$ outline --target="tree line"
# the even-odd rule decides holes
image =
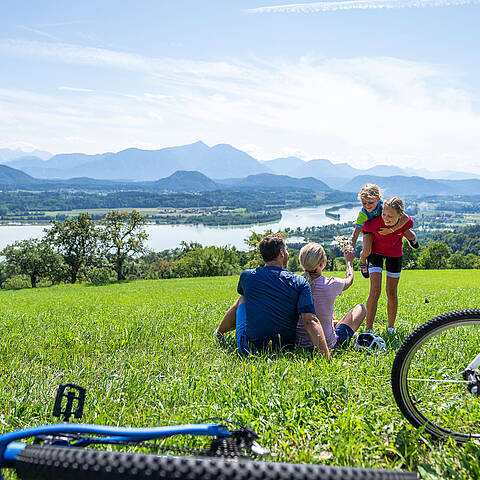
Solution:
[[[222,206],[228,208],[244,208],[249,212],[257,212],[267,210],[276,210],[306,206],[314,206],[324,203],[347,200],[352,196],[344,192],[336,192],[316,194],[309,190],[294,189],[289,187],[279,188],[257,187],[259,188],[232,188],[228,190],[219,190],[190,193],[167,193],[136,190],[125,190],[114,192],[51,191],[0,191],[0,217],[5,219],[13,215],[29,215],[33,212],[69,211],[83,209],[115,209],[136,207],[147,208],[169,207],[174,208],[209,207]]]
[[[83,278],[88,278],[88,272],[107,268],[115,272],[117,280],[125,279],[125,262],[133,255],[141,253],[144,248],[144,243],[148,236],[145,232],[146,217],[134,210],[130,213],[126,212],[110,211],[97,225],[88,213],[83,213],[75,218],[69,218],[62,221],[53,221],[51,227],[45,230],[46,234],[44,238],[19,241],[5,247],[1,253],[5,259],[0,268],[0,279],[3,284],[14,275],[28,275],[32,287],[36,287],[39,279],[47,279],[54,283],[66,282],[75,283],[81,273]]]
[[[4,248],[1,253],[4,260],[0,262],[0,288],[15,288],[26,286],[25,277],[33,288],[41,284],[75,283],[80,280],[97,284],[111,281],[234,275],[246,268],[253,268],[263,264],[258,251],[258,244],[263,236],[272,232],[254,233],[244,240],[249,250],[242,251],[232,247],[204,246],[196,242],[182,242],[178,248],[157,252],[148,250],[145,245],[148,236],[145,231],[146,217],[134,210],[129,212],[111,211],[97,223],[88,213],[82,213],[78,217],[52,222],[50,228],[45,229],[45,238],[18,241]],[[447,232],[433,232],[428,238],[422,235],[422,247],[416,251],[404,246],[403,269],[439,269],[448,268],[463,269],[480,268],[480,225],[474,225]],[[299,272],[298,251],[306,241],[318,241],[325,246],[328,260],[327,270],[341,270],[345,268],[342,253],[339,248],[330,246],[334,237],[351,231],[350,223],[300,229],[286,229],[285,236],[304,236],[304,242],[289,244],[290,255],[288,269]],[[357,244],[356,251],[357,258],[362,246]],[[355,259],[354,266],[358,266],[358,259]]]

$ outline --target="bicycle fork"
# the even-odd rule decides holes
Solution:
[[[463,376],[464,380],[468,381],[468,389],[472,395],[476,396],[480,396],[480,376],[478,372],[478,368],[480,365],[480,352],[471,363],[467,367],[464,371]]]

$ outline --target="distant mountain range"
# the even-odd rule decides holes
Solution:
[[[200,172],[194,171],[177,171],[168,177],[153,181],[138,182],[118,181],[80,177],[69,179],[41,179],[35,178],[21,171],[5,165],[0,165],[0,189],[59,190],[63,189],[101,192],[106,191],[134,190],[156,192],[196,192],[222,190],[228,195],[228,190],[244,189],[269,190],[273,188],[292,190],[308,190],[318,193],[329,193],[333,190],[324,182],[312,177],[296,178],[291,176],[262,173],[241,178],[232,178],[215,181]],[[393,195],[404,196],[449,195],[480,195],[480,179],[458,180],[435,180],[418,177],[395,176],[385,177],[362,175],[354,178],[344,185],[341,191],[357,193],[365,183],[376,183],[383,189],[385,198]]]
[[[108,153],[93,155],[79,154],[63,154],[55,155],[46,161],[30,156],[21,158],[8,162],[8,166],[19,169],[37,178],[58,178],[65,179],[75,177],[88,177],[100,179],[112,179],[134,181],[143,181],[156,180],[167,176],[179,170],[198,171],[212,178],[225,178],[235,176],[244,176],[260,173],[272,173],[266,166],[249,155],[229,145],[223,144],[209,147],[201,141],[194,144],[157,150],[144,150],[132,148],[115,153]]]
[[[223,187],[266,188],[273,188],[271,187],[309,190],[320,192],[327,192],[332,190],[326,183],[313,177],[297,178],[285,175],[278,175],[266,173],[261,174],[251,175],[244,178],[235,178],[220,180],[218,180],[218,185]]]
[[[36,184],[41,183],[41,180],[34,178],[20,170],[10,167],[6,165],[0,165],[0,185],[5,187],[6,186],[23,186]]]
[[[262,174],[252,175],[245,178],[230,179],[220,182],[216,182],[200,172],[194,171],[177,171],[165,178],[154,181],[140,182],[114,181],[81,177],[66,179],[37,179],[23,172],[4,165],[0,165],[0,188],[24,188],[44,190],[53,190],[66,189],[104,191],[137,190],[156,192],[195,192],[219,190],[244,189],[270,189],[274,188],[296,190],[309,190],[317,192],[332,192],[331,188],[323,182],[313,178],[300,179],[286,176],[279,176],[271,174]]]
[[[357,169],[346,163],[335,164],[326,159],[317,159],[308,161],[304,161],[296,157],[285,157],[264,162],[267,167],[276,174],[280,174],[303,177],[304,176],[312,176],[323,180],[331,187],[343,190],[348,181],[354,178],[362,175],[380,177],[405,176],[414,176],[432,179],[438,179],[459,180],[475,178],[480,178],[480,176],[472,173],[452,171],[441,171],[433,172],[426,169],[403,169],[399,167],[386,165],[379,165],[366,169]]]
[[[20,149],[16,149],[14,150],[6,148],[0,148],[0,163],[4,163],[12,161],[24,157],[31,157],[38,158],[43,160],[47,160],[52,157],[52,154],[48,152],[39,150],[35,150],[27,153]]]
[[[131,148],[115,153],[109,152],[101,154],[89,155],[80,153],[51,155],[47,152],[35,151],[26,155],[19,150],[0,149],[0,162],[24,172],[36,178],[63,179],[82,177],[110,180],[135,181],[151,181],[167,177],[177,171],[198,171],[212,179],[241,178],[262,173],[282,175],[298,178],[312,177],[324,182],[332,188],[341,190],[354,178],[363,175],[379,177],[406,176],[415,176],[429,179],[460,180],[480,178],[477,174],[453,171],[440,171],[434,172],[424,169],[409,169],[386,165],[380,165],[367,169],[357,169],[346,163],[335,164],[327,159],[315,159],[307,162],[295,157],[278,158],[270,161],[259,161],[246,153],[227,144],[221,144],[210,147],[200,141],[189,145],[170,147],[157,150],[145,150]]]
[[[128,149],[117,153],[108,153],[93,155],[79,154],[59,154],[48,158],[48,152],[39,152],[47,160],[31,155],[23,155],[0,166],[0,187],[6,188],[27,187],[47,190],[67,188],[100,191],[124,190],[128,189],[161,192],[189,192],[227,189],[232,188],[283,188],[327,192],[333,189],[348,192],[358,192],[365,183],[376,183],[384,190],[385,196],[396,195],[402,196],[445,195],[480,195],[480,176],[461,172],[431,172],[423,169],[425,176],[413,175],[414,171],[386,165],[378,165],[369,169],[359,170],[346,163],[334,164],[326,159],[317,159],[306,162],[296,157],[279,158],[264,162],[259,161],[244,152],[229,145],[222,144],[210,147],[201,141],[189,145],[153,150]],[[24,152],[0,149],[1,158],[9,158]],[[426,175],[438,175],[438,178],[426,178]]]
[[[384,197],[395,196],[417,196],[419,197],[429,195],[480,195],[480,179],[454,180],[437,180],[414,176],[410,177],[402,176],[383,177],[377,176],[361,175],[354,178],[344,185],[342,190],[349,192],[358,192],[365,183],[374,183],[381,187]]]

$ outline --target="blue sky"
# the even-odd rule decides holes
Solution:
[[[68,152],[98,153],[132,147],[159,148],[202,140],[208,144],[229,143],[263,160],[292,154],[305,159],[328,158],[336,163],[346,161],[360,168],[380,163],[436,169],[455,169],[480,173],[480,85],[479,40],[480,0],[368,0],[337,2],[306,2],[299,4],[276,1],[201,0],[113,1],[3,1],[0,7],[0,147],[47,150],[53,153]]]

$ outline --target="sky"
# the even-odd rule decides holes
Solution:
[[[357,0],[295,3],[255,0],[104,0],[100,1],[2,0],[0,7],[0,148],[44,149],[52,153],[83,152],[88,154],[119,151],[131,147],[154,149],[202,141],[211,146],[226,142],[262,160],[295,155],[303,159],[326,158],[336,163],[347,162],[360,169],[382,164],[438,170],[445,169],[480,173],[480,28],[480,0]]]

